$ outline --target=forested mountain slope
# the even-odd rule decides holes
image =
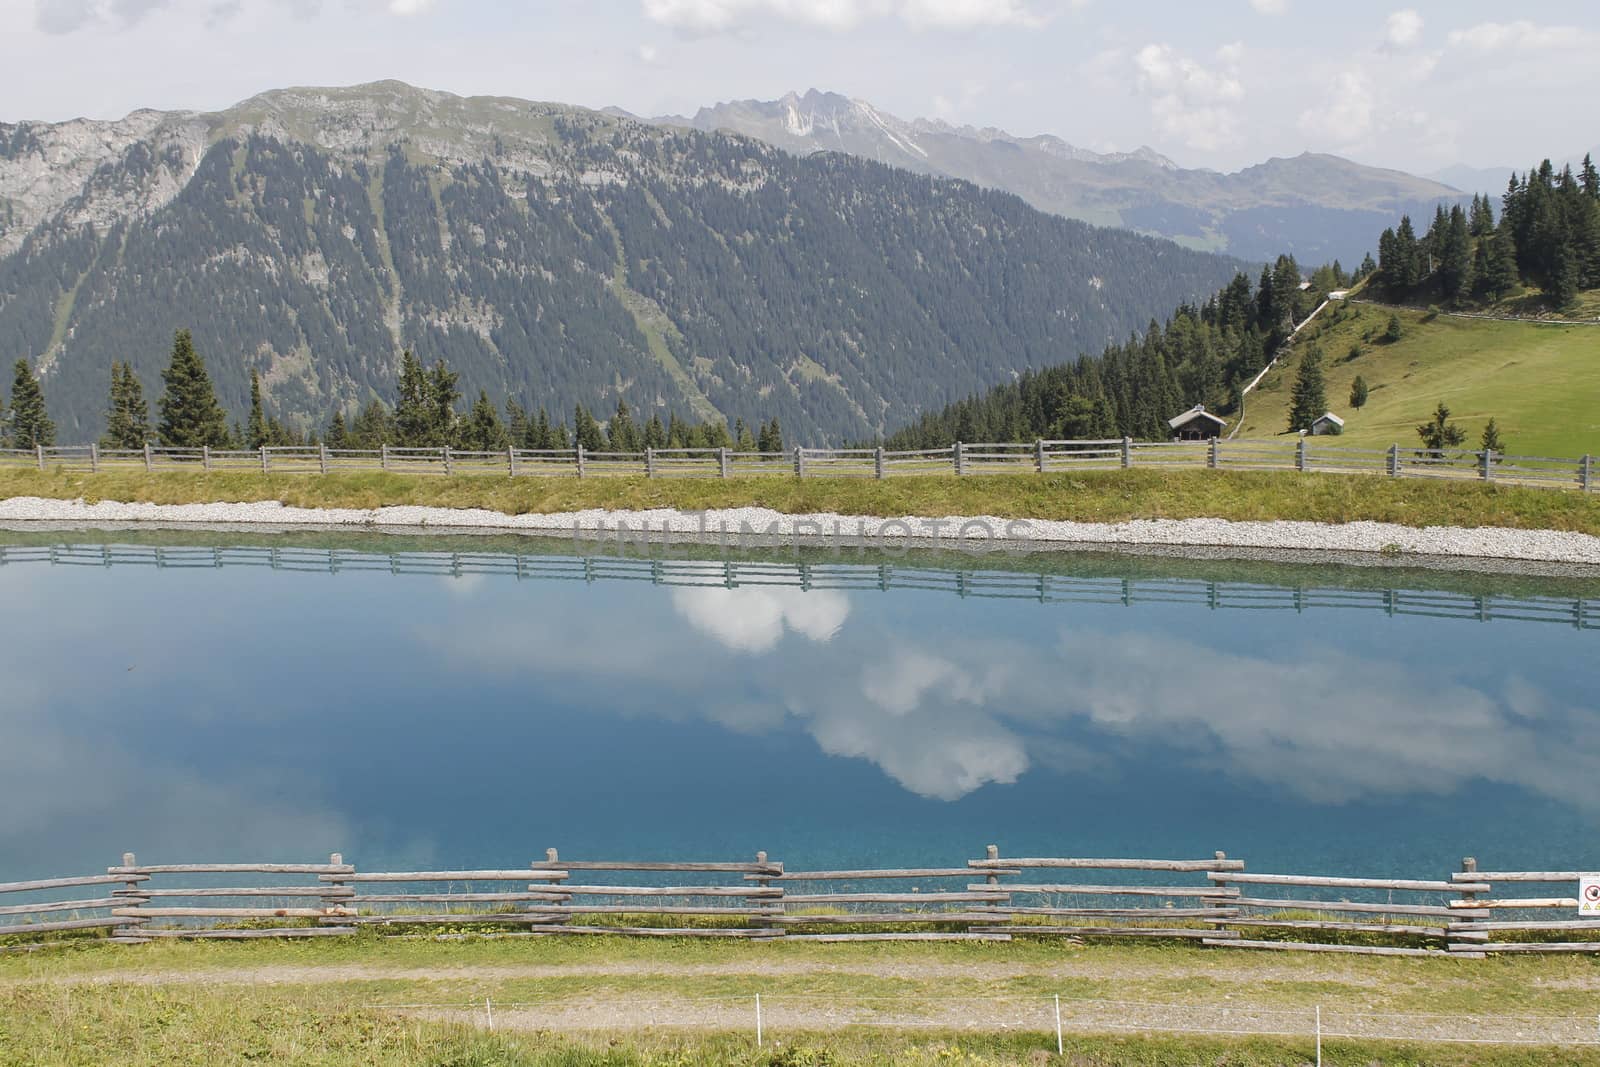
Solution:
[[[306,426],[377,396],[392,403],[401,350],[456,368],[467,397],[482,389],[564,413],[580,402],[604,412],[625,398],[637,412],[781,421],[792,440],[811,443],[869,436],[964,395],[1127,336],[1157,312],[1216,289],[1239,263],[1037,212],[1015,197],[841,156],[796,157],[751,139],[652,126],[559,105],[454,96],[385,83],[351,89],[271,92],[216,115],[138,113],[122,123],[0,126],[0,357],[35,360],[63,440],[89,440],[100,432],[112,360],[125,360],[153,388],[177,327],[190,327],[232,415],[245,410],[251,369],[260,371],[271,413]]]

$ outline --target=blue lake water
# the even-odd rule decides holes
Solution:
[[[143,862],[315,861],[336,850],[360,866],[519,866],[557,846],[567,858],[749,859],[760,849],[796,868],[959,864],[997,843],[1003,855],[1238,856],[1256,870],[1442,876],[1472,854],[1487,868],[1600,868],[1600,581],[1060,554],[1001,560],[947,556],[735,557],[673,550],[657,561],[590,556],[556,540],[60,533],[0,536],[0,880],[92,872],[135,850]]]

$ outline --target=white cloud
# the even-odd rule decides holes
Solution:
[[[1402,9],[1391,14],[1386,21],[1385,33],[1386,41],[1391,45],[1398,47],[1408,47],[1419,40],[1424,24],[1422,16],[1414,9]]]
[[[811,640],[824,643],[830,640],[850,615],[849,599],[840,592],[774,588],[700,588],[675,588],[672,592],[673,607],[693,628],[712,637],[731,650],[750,653],[763,653],[775,648],[789,629]]]
[[[1260,14],[1275,16],[1283,14],[1287,9],[1287,0],[1250,0],[1251,6]]]
[[[1302,112],[1299,121],[1300,128],[1309,136],[1328,134],[1334,138],[1338,146],[1345,147],[1358,143],[1371,133],[1374,121],[1375,99],[1368,78],[1356,71],[1344,71],[1337,76],[1332,92],[1317,106]]]
[[[423,13],[432,7],[434,0],[389,0],[387,7],[389,13],[400,16],[409,16]]]
[[[1600,40],[1600,35],[1576,27],[1556,26],[1542,26],[1526,20],[1519,20],[1507,23],[1486,22],[1461,30],[1452,31],[1447,39],[1451,45],[1482,53],[1509,51],[1533,51],[1590,46]]]
[[[1211,68],[1165,44],[1149,44],[1133,55],[1137,87],[1149,98],[1151,111],[1163,135],[1199,150],[1214,150],[1235,141],[1239,119],[1235,105],[1244,98],[1244,87],[1238,75],[1238,64],[1244,49],[1230,45],[1218,50],[1219,67]]]
[[[730,30],[752,19],[766,17],[834,31],[849,30],[871,19],[896,19],[914,28],[961,30],[989,26],[1032,26],[1045,21],[1022,0],[641,0],[645,16],[653,21],[689,33],[716,33]]]

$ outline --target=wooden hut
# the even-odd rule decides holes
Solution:
[[[1220,437],[1227,424],[1225,420],[1206,411],[1204,404],[1198,404],[1190,410],[1168,421],[1175,441],[1202,441]]]

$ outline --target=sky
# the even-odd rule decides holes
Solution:
[[[1251,0],[523,0],[0,0],[0,121],[119,117],[137,108],[216,110],[268,89],[297,85],[345,85],[388,78],[463,94],[493,94],[598,107],[616,105],[642,115],[685,113],[728,99],[769,99],[813,87],[860,97],[893,114],[1054,135],[1101,152],[1152,146],[1184,165],[1233,170],[1272,157],[1319,150],[1423,174],[1451,165],[1525,168],[1546,156],[1570,157],[1600,143],[1594,103],[1600,96],[1600,7],[1591,0],[1534,0],[1516,5],[1490,2]]]

